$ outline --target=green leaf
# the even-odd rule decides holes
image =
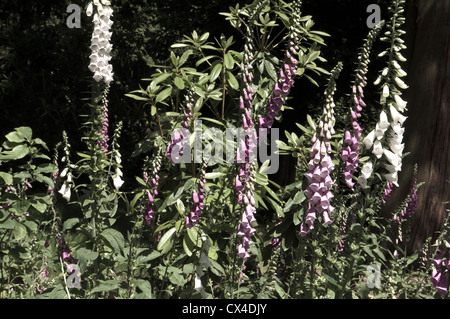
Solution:
[[[81,260],[87,261],[88,260],[96,260],[99,255],[99,253],[85,248],[83,246],[75,251],[75,258]]]
[[[277,81],[278,80],[276,71],[274,66],[270,61],[266,60],[264,60],[265,69],[266,69],[270,77],[275,81]]]
[[[181,77],[177,76],[174,80],[174,84],[176,85],[178,89],[182,90],[186,87],[185,86],[183,79]]]
[[[27,231],[25,226],[20,223],[16,223],[16,224],[13,231],[13,235],[15,239],[16,240],[20,240],[24,238],[27,234]]]
[[[76,224],[80,222],[80,219],[78,218],[71,218],[67,220],[63,223],[63,231],[65,231],[73,228]]]
[[[232,69],[234,65],[234,60],[230,53],[226,53],[224,56],[224,60],[226,68],[228,69]]]
[[[15,131],[10,133],[5,136],[7,140],[13,143],[21,143],[25,141],[25,139],[21,136],[18,134],[19,133]]]
[[[307,116],[307,120],[309,124],[314,131],[316,130],[316,125],[309,114]]]
[[[15,129],[19,135],[20,136],[25,139],[29,141],[32,139],[32,129],[29,127],[20,127]]]
[[[176,227],[172,227],[162,236],[157,246],[157,250],[163,250],[169,243],[172,237],[176,231]]]
[[[214,82],[220,74],[223,66],[220,62],[213,67],[213,68],[210,75],[210,82]]]
[[[196,226],[187,230],[187,235],[188,233],[189,238],[195,246],[200,247],[202,247],[202,239],[197,227]]]
[[[11,185],[13,181],[13,176],[11,174],[3,172],[0,172],[0,178],[3,179],[4,183],[7,185]]]
[[[161,102],[163,101],[172,94],[172,87],[168,87],[159,93],[156,97],[156,102]]]
[[[132,98],[139,101],[148,101],[149,99],[150,98],[138,96],[133,94],[127,93],[124,95],[130,98]]]
[[[211,173],[206,173],[205,175],[205,179],[213,179],[221,177],[226,175],[225,173],[217,172],[209,172]]]
[[[103,283],[102,283],[98,286],[93,288],[90,293],[92,294],[94,293],[101,292],[105,292],[114,290],[120,288],[120,285],[121,281],[117,280],[110,280]]]
[[[237,80],[233,74],[229,71],[226,72],[228,82],[230,85],[234,90],[238,90],[239,88],[239,84]]]
[[[190,239],[188,234],[186,233],[184,237],[183,238],[183,248],[185,252],[189,257],[192,256],[193,252],[192,252],[194,248],[194,245]]]
[[[118,231],[112,228],[107,228],[100,234],[101,238],[102,236],[106,242],[114,251],[115,252],[120,254],[123,250],[125,245],[125,240],[123,235]]]
[[[149,281],[142,279],[137,279],[136,281],[136,285],[142,292],[144,298],[147,299],[151,299],[153,298],[152,295],[151,285]]]
[[[16,146],[10,151],[6,151],[1,155],[0,156],[0,160],[5,160],[3,161],[11,160],[15,160],[20,159],[24,157],[29,153],[29,149],[26,145],[22,144]]]

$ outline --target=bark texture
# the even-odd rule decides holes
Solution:
[[[444,220],[447,215],[447,210],[450,206],[446,202],[450,201],[450,46],[450,0],[410,0],[408,4],[407,17],[407,29],[408,61],[406,70],[408,74],[407,81],[409,87],[404,96],[408,103],[408,118],[405,124],[405,150],[412,153],[405,158],[402,171],[399,177],[400,187],[393,192],[387,207],[393,210],[409,192],[412,182],[414,164],[418,164],[417,181],[426,183],[418,191],[418,208],[412,220],[412,240],[410,244],[412,249],[420,249],[427,237],[432,236],[441,229]]]

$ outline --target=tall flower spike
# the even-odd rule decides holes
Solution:
[[[244,60],[241,69],[244,85],[240,99],[241,103],[240,107],[242,114],[242,121],[246,136],[245,140],[241,141],[237,151],[237,162],[241,163],[238,168],[238,174],[235,179],[235,188],[238,194],[238,200],[242,214],[241,221],[238,227],[237,234],[241,239],[238,245],[238,256],[246,260],[249,256],[249,251],[251,243],[251,238],[255,231],[252,224],[255,222],[254,212],[256,211],[254,194],[255,170],[253,161],[251,160],[254,153],[255,145],[257,138],[254,128],[254,123],[252,117],[252,111],[253,107],[252,102],[254,91],[252,87],[253,78],[252,65],[253,55],[252,48],[254,47],[253,42],[253,27],[255,19],[266,4],[266,0],[258,3],[252,15],[249,20],[247,28],[246,42],[244,48]],[[243,153],[243,158],[240,153]]]
[[[352,105],[350,109],[352,131],[346,130],[341,157],[345,163],[344,171],[343,172],[346,185],[353,190],[355,184],[353,180],[354,173],[359,163],[358,155],[360,150],[360,138],[362,134],[362,130],[357,120],[361,116],[361,112],[364,106],[366,106],[363,100],[364,96],[363,89],[367,83],[367,79],[366,75],[368,71],[368,67],[371,48],[379,33],[382,26],[371,29],[358,55],[358,65],[355,73],[355,77],[353,82],[351,100]]]
[[[280,111],[283,104],[289,94],[290,90],[294,84],[294,77],[297,73],[297,68],[298,60],[294,57],[298,56],[299,44],[299,36],[297,32],[297,27],[300,23],[300,4],[298,0],[294,4],[295,8],[294,9],[293,26],[290,27],[289,34],[289,40],[285,55],[285,60],[280,71],[279,78],[274,87],[273,93],[271,98],[269,98],[265,116],[257,118],[261,129],[262,128],[270,129],[272,126],[276,117]]]
[[[204,188],[206,183],[206,179],[205,177],[206,173],[205,168],[205,164],[201,171],[200,181],[199,182],[198,191],[194,191],[192,195],[193,200],[194,204],[189,214],[186,218],[186,228],[189,229],[198,224],[200,216],[205,205],[204,201],[205,195],[205,190]]]
[[[380,119],[375,128],[364,140],[365,147],[374,154],[378,158],[383,160],[385,172],[382,175],[386,180],[394,185],[398,186],[398,172],[401,171],[404,145],[402,142],[404,130],[402,126],[406,118],[402,113],[406,110],[406,103],[401,97],[401,89],[405,89],[408,87],[401,78],[405,76],[406,72],[402,70],[398,61],[403,62],[407,60],[401,55],[400,51],[406,48],[401,37],[405,33],[401,28],[405,22],[402,14],[404,11],[404,0],[394,0],[389,8],[391,15],[390,21],[387,24],[387,30],[384,37],[381,40],[390,44],[388,49],[379,54],[379,56],[388,56],[388,65],[384,68],[374,84],[381,85],[381,97],[380,102],[384,107],[380,115]],[[361,186],[368,183],[360,176]],[[387,145],[389,149],[383,148],[383,145]]]
[[[333,196],[331,189],[333,182],[330,174],[335,167],[330,156],[331,150],[331,146],[330,142],[334,124],[334,117],[328,117],[328,114],[334,114],[334,103],[333,98],[336,87],[336,80],[342,69],[343,65],[340,61],[332,71],[325,93],[326,97],[324,111],[319,124],[313,138],[314,143],[310,151],[310,160],[308,164],[308,170],[305,175],[308,179],[308,186],[304,193],[308,199],[308,207],[304,223],[301,224],[300,231],[300,236],[305,236],[313,227],[318,214],[322,214],[323,223],[326,228],[332,221],[330,216],[334,208],[331,206],[330,201]]]
[[[110,31],[112,24],[111,17],[113,14],[113,9],[108,5],[103,5],[94,1],[97,11],[93,16],[94,29],[91,40],[91,51],[89,69],[94,73],[93,77],[96,82],[104,81],[109,86],[113,79],[112,65],[108,62],[112,59],[110,53],[112,49],[112,44],[109,42],[112,34]],[[86,12],[88,16],[91,16],[94,11],[92,3],[90,3]]]
[[[154,204],[155,198],[158,194],[159,178],[160,180],[159,172],[161,168],[162,156],[158,153],[152,163],[151,172],[150,170],[150,176],[146,170],[143,174],[143,179],[146,184],[150,186],[147,191],[147,195],[148,201],[144,210],[143,215],[145,223],[148,225],[150,224],[153,218],[155,213],[153,207],[154,209]]]

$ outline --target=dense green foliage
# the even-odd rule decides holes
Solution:
[[[65,23],[67,3],[57,4],[3,1],[0,7],[2,25],[0,103],[4,111],[1,117],[4,140],[0,148],[0,298],[438,298],[447,296],[442,290],[437,293],[430,280],[433,269],[449,267],[445,256],[440,264],[432,260],[437,252],[446,251],[447,225],[436,243],[427,242],[422,251],[407,251],[410,219],[403,217],[421,183],[415,183],[410,196],[393,212],[381,215],[387,182],[383,160],[376,159],[369,146],[358,150],[360,164],[374,163],[373,176],[349,190],[342,174],[346,160],[340,155],[349,139],[343,132],[352,126],[349,111],[357,86],[364,89],[367,104],[359,121],[365,135],[376,125],[380,112],[390,108],[380,97],[389,85],[388,101],[401,93],[392,63],[398,48],[392,43],[400,37],[402,0],[396,0],[385,14],[386,24],[371,31],[365,25],[367,3],[355,4],[352,13],[359,18],[347,23],[351,34],[332,35],[321,30],[308,10],[318,10],[316,2],[270,0],[245,3],[186,1],[178,11],[179,1],[143,1],[139,5],[119,0],[113,2],[113,51],[114,81],[110,86],[94,81],[87,67],[92,23],[83,13],[81,29],[68,29]],[[241,105],[244,94],[253,91],[251,116],[256,122],[267,114],[278,84],[292,75],[295,85],[276,116],[275,125],[284,129],[277,143],[280,155],[292,161],[291,182],[278,183],[266,171],[269,161],[259,161],[251,167],[223,161],[209,162],[207,157],[198,162],[174,164],[167,154],[176,143],[173,131],[184,127],[191,135],[190,145],[194,145],[196,134],[203,134],[202,149],[235,147],[235,141],[219,139],[212,132],[241,127],[246,115]],[[311,154],[325,120],[336,128],[328,138],[332,163],[328,163],[334,183],[329,188],[334,208],[330,225],[319,213],[315,226],[305,235],[301,230],[311,209],[308,174]],[[255,211],[248,259],[238,256],[243,211],[247,212],[250,201]],[[240,197],[237,175],[251,176],[244,187],[249,192]],[[295,74],[285,74],[288,63],[295,64]],[[199,222],[189,223],[193,211],[199,213]],[[371,84],[382,73],[382,88]],[[343,33],[343,22],[333,31]],[[338,1],[339,5],[349,7],[349,1]],[[379,31],[386,35],[379,42]]]

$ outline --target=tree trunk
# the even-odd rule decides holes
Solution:
[[[417,163],[418,167],[417,182],[425,182],[418,192],[418,205],[417,210],[412,220],[412,240],[410,244],[412,249],[420,249],[426,239],[430,236],[435,237],[435,232],[441,229],[443,222],[447,215],[446,211],[449,206],[445,202],[450,202],[450,69],[450,0],[410,0],[407,13],[407,37],[406,45],[408,46],[407,81],[409,88],[404,95],[408,103],[408,118],[405,124],[405,151],[412,153],[405,158],[402,171],[399,177],[400,188],[393,192],[388,204],[391,209],[400,204],[410,190],[412,183],[413,167]]]

